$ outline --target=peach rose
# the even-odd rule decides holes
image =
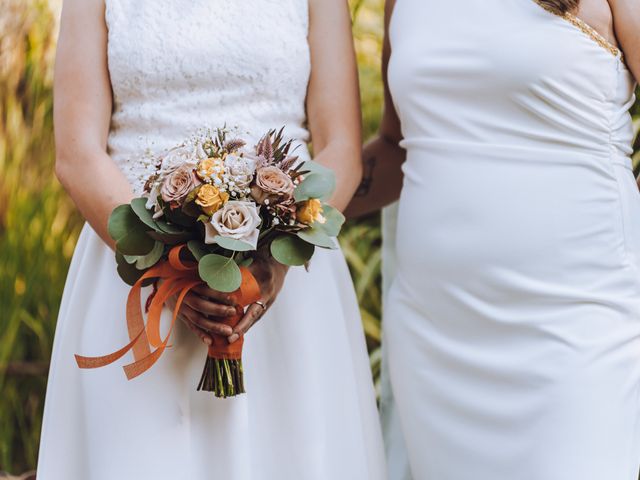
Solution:
[[[297,219],[302,223],[309,225],[316,222],[321,223],[325,223],[326,220],[323,215],[323,209],[321,201],[316,199],[311,199],[306,201],[298,211],[297,214]]]
[[[217,188],[209,184],[204,184],[197,192],[195,203],[200,206],[205,214],[210,215],[220,209],[229,199],[229,194],[226,192],[222,192]]]
[[[160,189],[161,196],[164,202],[171,203],[181,203],[188,194],[195,188],[201,184],[193,172],[193,167],[185,164],[178,167],[168,173],[164,180]]]
[[[265,202],[282,201],[287,201],[291,199],[295,190],[295,186],[290,176],[275,166],[267,166],[258,169],[256,172],[255,184],[251,187],[251,194],[258,204],[264,204]]]
[[[214,158],[207,158],[200,161],[197,167],[196,172],[199,178],[203,181],[211,181],[214,177],[221,178],[224,173],[224,163],[222,159]]]

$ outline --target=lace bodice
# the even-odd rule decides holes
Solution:
[[[158,153],[179,143],[202,126],[235,126],[247,137],[256,140],[269,129],[286,126],[288,136],[303,142],[307,141],[305,101],[310,69],[308,40],[308,0],[106,0],[108,37],[108,63],[114,98],[114,107],[108,144],[109,153],[125,173],[138,193],[149,170],[148,153]]]

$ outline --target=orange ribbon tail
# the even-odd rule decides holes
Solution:
[[[142,374],[152,367],[166,349],[184,298],[194,287],[202,283],[197,270],[197,262],[184,262],[179,255],[186,246],[181,244],[171,249],[167,259],[148,270],[134,285],[129,293],[126,308],[127,325],[130,342],[119,350],[107,355],[96,357],[75,355],[78,366],[83,369],[100,368],[115,362],[132,350],[135,361],[123,367],[129,381]],[[241,268],[242,276],[242,286],[231,295],[237,305],[237,315],[224,321],[233,327],[241,320],[245,306],[260,299],[260,290],[255,278],[247,268]],[[225,359],[240,359],[242,351],[242,339],[230,345],[225,337],[214,336],[214,343],[209,349],[209,356]],[[144,322],[144,315],[141,305],[141,290],[144,282],[151,279],[163,281],[149,304],[147,325]],[[167,301],[177,293],[178,296],[167,335],[163,339],[160,332],[161,313]]]

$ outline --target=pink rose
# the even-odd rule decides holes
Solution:
[[[171,203],[181,203],[189,193],[201,183],[197,178],[193,170],[193,167],[189,165],[182,165],[168,173],[164,180],[160,189],[161,196],[164,202]]]
[[[256,173],[255,183],[251,189],[251,194],[257,203],[262,204],[268,200],[269,202],[278,201],[289,201],[293,196],[295,186],[290,176],[279,168],[275,166],[268,166],[257,169]]]

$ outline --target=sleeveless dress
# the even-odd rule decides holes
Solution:
[[[640,455],[640,195],[631,170],[632,123],[628,110],[633,103],[634,83],[617,50],[574,18],[556,16],[531,0],[397,0],[390,28],[392,54],[389,70],[390,88],[402,123],[407,159],[397,227],[397,272],[387,304],[385,323],[391,379],[415,480],[637,480]]]
[[[318,251],[308,271],[291,268],[279,298],[262,320],[246,336],[244,359],[247,394],[225,401],[195,390],[206,358],[206,346],[180,323],[169,348],[151,371],[128,383],[119,364],[95,370],[82,371],[75,365],[74,354],[97,355],[108,353],[128,343],[125,304],[129,287],[118,277],[113,253],[88,226],[84,227],[70,268],[59,315],[47,393],[38,469],[38,480],[221,479],[229,480],[384,479],[384,458],[372,382],[358,308],[346,262],[339,251]],[[308,34],[308,6],[306,0],[106,0],[106,21],[108,29],[108,63],[115,102],[108,144],[110,154],[139,192],[147,169],[144,152],[161,151],[178,143],[203,126],[235,126],[255,140],[269,129],[287,125],[287,134],[304,144],[310,137],[305,127],[305,99],[310,70]],[[297,153],[307,155],[303,147]]]

